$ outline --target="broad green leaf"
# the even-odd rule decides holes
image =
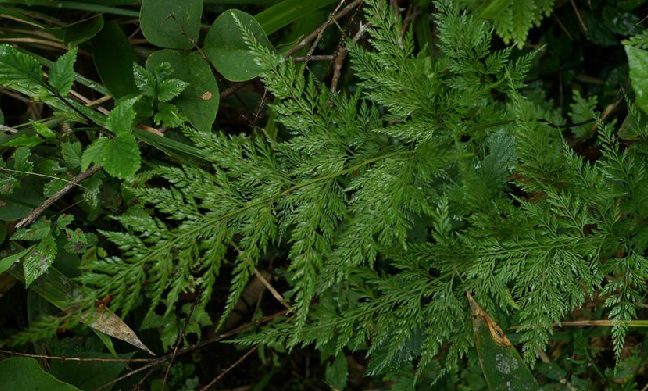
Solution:
[[[31,155],[31,150],[25,147],[21,147],[16,150],[13,155],[14,163],[13,169],[17,171],[22,171],[24,172],[33,170],[33,163],[29,159]]]
[[[23,136],[25,135],[13,138],[7,142],[3,143],[3,146],[14,147],[33,147],[39,145],[45,141],[37,136]]]
[[[345,355],[340,353],[336,358],[333,363],[331,363],[326,366],[325,375],[326,382],[336,389],[342,390],[346,387],[348,376],[348,367],[347,360]]]
[[[105,137],[101,137],[94,142],[84,153],[82,157],[82,169],[86,170],[90,163],[93,163],[104,166],[104,170],[109,174],[118,178],[123,179],[132,176],[139,168],[141,164],[141,159],[140,152],[135,137],[131,134],[120,134],[111,139]]]
[[[23,258],[27,252],[31,250],[31,247],[20,252],[4,258],[0,260],[0,274],[1,274],[7,270],[16,262]]]
[[[42,78],[43,74],[40,63],[33,57],[27,54],[21,52],[9,45],[0,45],[0,84],[6,87],[11,88],[32,97],[43,96],[47,94]]]
[[[192,49],[199,36],[200,22],[203,4],[202,0],[142,0],[142,5],[140,11],[140,23],[143,35],[151,43],[160,47],[182,49]]]
[[[12,235],[11,239],[14,240],[39,241],[46,238],[49,234],[51,230],[50,224],[44,221],[37,221],[30,226],[26,228],[22,228],[18,230]]]
[[[36,360],[32,358],[16,357],[0,361],[0,382],[3,391],[33,391],[37,390],[48,391],[80,391],[79,389],[67,383],[62,382],[46,372],[41,368]]]
[[[109,139],[105,137],[100,137],[92,143],[83,153],[81,160],[81,169],[86,171],[90,164],[94,163],[99,165],[103,163],[103,151],[106,147],[105,146]]]
[[[63,96],[66,96],[69,92],[74,82],[74,78],[75,74],[74,69],[74,65],[76,61],[77,49],[75,46],[65,54],[58,58],[58,59],[51,68],[48,81],[51,86]]]
[[[177,127],[186,121],[180,114],[176,105],[161,102],[158,106],[158,112],[155,114],[154,119],[156,125],[163,124],[168,127]]]
[[[497,391],[504,390],[511,391],[540,391],[540,387],[532,373],[515,348],[508,340],[500,328],[493,320],[475,301],[468,292],[467,297],[470,305],[473,319],[473,328],[475,339],[475,343],[479,357],[479,361],[490,391]]]
[[[134,104],[137,102],[138,98],[132,98],[119,102],[116,106],[108,115],[106,123],[106,127],[118,136],[124,134],[130,134],[136,114],[133,108]]]
[[[257,20],[249,14],[233,9],[222,13],[215,21],[209,31],[204,43],[204,51],[206,55],[220,73],[227,79],[231,81],[245,81],[255,78],[263,71],[255,61],[255,56],[250,50],[236,21],[237,20],[250,32],[262,46],[271,47],[265,32]]]
[[[97,14],[89,19],[79,22],[73,23],[64,29],[63,40],[66,45],[72,45],[77,46],[91,39],[103,29],[104,25],[104,20],[102,14]]]
[[[50,366],[50,373],[59,379],[77,387],[81,390],[86,391],[94,391],[118,377],[122,371],[126,368],[126,362],[74,362],[70,361],[54,360]],[[72,352],[58,351],[54,350],[56,354],[60,354],[83,358],[113,358],[112,354],[87,351]],[[135,353],[131,353],[119,355],[115,358],[131,358]]]
[[[641,26],[641,19],[632,12],[622,10],[611,5],[604,5],[602,13],[602,19],[605,25],[611,32],[624,36],[634,35],[640,33],[643,28]]]
[[[54,238],[50,234],[38,244],[32,247],[30,251],[26,255],[23,263],[25,280],[25,285],[28,287],[37,279],[47,271],[56,257],[57,251],[57,247]]]
[[[147,60],[147,68],[151,73],[160,64],[166,62],[170,63],[172,68],[172,77],[188,83],[187,87],[175,98],[171,100],[197,129],[204,131],[209,131],[215,119],[219,104],[219,92],[216,80],[208,63],[197,53],[186,53],[168,50],[154,52]]]
[[[337,0],[311,0],[307,1],[301,0],[284,0],[266,9],[260,13],[254,16],[265,32],[268,35],[294,22],[299,20],[312,13],[330,4],[340,2]]]
[[[76,141],[73,143],[61,143],[62,154],[63,158],[70,168],[75,168],[80,166],[81,164],[82,148],[80,142]]]
[[[119,135],[110,140],[106,150],[104,151],[105,155],[103,164],[106,172],[111,175],[121,179],[128,178],[135,174],[140,167],[141,163],[141,158],[139,148],[136,140],[134,136],[129,133],[124,135]]]
[[[32,284],[30,288],[32,290],[60,309],[67,310],[67,306],[71,303],[80,299],[80,288],[77,284],[54,267],[50,267],[48,271]],[[126,342],[136,347],[152,354],[150,350],[143,344],[132,329],[127,326],[118,316],[108,309],[103,309],[103,311],[92,316],[82,318],[81,321],[94,329],[112,337]],[[15,278],[21,281],[25,282],[25,278],[23,268],[14,265],[9,268],[9,273]]]
[[[31,120],[29,120],[29,122],[39,135],[47,139],[48,138],[52,138],[56,137],[56,134],[48,127],[45,124]]]
[[[185,90],[188,85],[188,83],[178,79],[169,79],[161,82],[158,87],[158,93],[157,97],[159,101],[164,102],[168,102],[176,97]]]
[[[0,220],[7,221],[13,221],[21,219],[25,217],[35,208],[42,204],[45,200],[42,195],[43,183],[34,177],[28,177],[21,181],[21,186],[16,188],[12,188],[18,181],[7,182],[0,181],[0,215]],[[5,190],[9,190],[10,195],[1,195]],[[10,188],[5,189],[6,185]]]
[[[106,87],[112,96],[116,99],[120,98],[126,95],[138,93],[134,80],[132,69],[134,64],[137,60],[134,51],[121,27],[116,23],[107,23],[100,33],[91,40],[93,61],[100,77]]]
[[[626,53],[628,58],[630,79],[636,96],[636,103],[643,111],[648,113],[648,51],[630,46],[625,46]]]

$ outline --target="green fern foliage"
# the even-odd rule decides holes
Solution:
[[[555,0],[462,0],[469,8],[478,13],[481,18],[492,20],[494,28],[498,36],[502,38],[506,44],[512,43],[521,48],[526,41],[529,30],[534,27],[539,25],[544,17],[548,16],[552,13]]]
[[[279,345],[312,344],[327,351],[368,349],[370,374],[392,373],[415,364],[420,374],[440,359],[445,365],[437,377],[452,369],[473,345],[472,318],[466,292],[500,323],[518,325],[524,356],[531,364],[548,343],[555,326],[601,288],[614,325],[615,352],[619,355],[629,320],[635,318],[633,303],[646,292],[647,163],[645,145],[621,149],[609,125],[595,124],[604,155],[594,163],[584,161],[563,141],[556,116],[524,81],[536,53],[512,57],[512,49],[492,50],[491,23],[466,13],[451,1],[437,1],[440,56],[433,59],[415,51],[411,33],[402,33],[402,21],[383,0],[367,0],[365,9],[369,30],[369,48],[349,42],[352,68],[361,88],[354,94],[332,93],[302,65],[287,61],[264,46],[240,23],[245,40],[256,57],[266,89],[276,98],[272,108],[287,134],[276,140],[262,134],[231,136],[182,127],[210,166],[157,166],[141,174],[130,187],[138,203],[123,215],[114,217],[124,226],[124,232],[101,232],[120,249],[120,255],[88,264],[82,280],[96,298],[110,293],[112,309],[128,314],[143,293],[152,301],[147,319],[154,324],[159,305],[172,312],[183,292],[199,292],[198,313],[203,313],[221,271],[228,266],[232,274],[230,293],[219,325],[227,318],[256,268],[275,250],[287,245],[286,277],[291,286],[291,315],[240,342]],[[588,101],[581,101],[571,118],[599,118]],[[540,14],[549,4],[535,9]]]

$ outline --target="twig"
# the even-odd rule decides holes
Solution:
[[[574,1],[575,0],[570,0],[571,2],[572,8],[573,8],[580,23],[582,28],[585,33],[589,33],[588,32],[587,26],[586,26]]]
[[[43,212],[80,182],[86,179],[102,169],[101,165],[96,165],[91,168],[75,176],[62,188],[50,197],[16,225],[16,229],[18,229],[26,227],[35,221]]]
[[[307,46],[310,42],[318,37],[318,35],[331,25],[346,15],[363,2],[363,0],[355,0],[346,7],[343,10],[336,14],[326,22],[315,30],[296,45],[286,53],[286,57],[289,57],[296,52]]]
[[[111,95],[106,95],[98,99],[91,101],[85,103],[86,107],[91,107],[99,105],[108,101],[113,98],[112,97]]]
[[[255,268],[255,274],[256,276],[271,293],[275,299],[281,303],[288,311],[289,313],[291,312],[295,312],[290,306],[284,299],[280,293],[272,286],[258,270],[259,269]]]
[[[182,349],[176,355],[182,355],[194,351],[212,343],[214,343],[230,337],[250,327],[271,321],[272,320],[287,313],[287,311],[281,311],[257,320],[245,324],[228,332],[215,336],[207,340]],[[120,377],[109,382],[94,390],[95,391],[99,391],[113,385],[138,373],[161,364],[173,357],[171,353],[168,354],[156,359],[145,365],[121,376]]]
[[[334,73],[332,78],[330,90],[334,93],[336,92],[344,61],[349,51],[347,47],[341,47],[335,60]],[[364,34],[371,25],[370,24],[364,25],[360,22],[360,27],[358,31],[352,40],[354,43],[360,40]]]
[[[19,131],[17,129],[4,125],[0,125],[0,131],[2,131],[7,132],[13,134],[17,134]]]
[[[258,346],[258,345],[252,348],[241,357],[234,363],[222,372],[206,386],[200,390],[203,391],[207,391],[211,386],[215,384],[234,368],[241,363],[251,354],[257,350]]]
[[[78,99],[85,105],[88,107],[92,105],[97,101],[92,101],[87,98],[79,93],[73,90],[72,90],[68,93],[74,97]],[[97,107],[96,110],[105,115],[106,115],[110,114],[108,110],[102,107]],[[106,98],[104,97],[105,98],[100,98],[102,99]]]
[[[250,83],[248,82],[244,82],[242,83],[238,83],[231,86],[226,89],[219,94],[219,98],[222,99],[236,92],[244,87]]]
[[[31,38],[26,37],[24,38],[0,38],[0,42],[24,43],[40,45],[65,50],[68,48],[61,43],[51,41],[43,39]]]
[[[186,321],[180,334],[179,335],[175,345],[164,376],[162,384],[161,391],[164,391],[166,386],[169,375],[180,345],[184,339],[186,332],[188,326],[190,322],[200,298],[200,293],[198,293],[196,299],[193,304],[189,315]]]
[[[31,354],[4,350],[0,350],[0,354],[15,356],[35,358],[41,359],[56,360],[64,361],[83,362],[123,362],[127,363],[132,362],[152,362],[158,359],[146,358],[128,358],[124,359],[118,358],[89,358],[75,357],[55,356],[35,354]]]
[[[132,371],[113,380],[105,384],[94,390],[94,391],[98,391],[111,386],[138,373],[150,368],[152,368],[166,361],[167,356],[163,356],[143,366]]]
[[[313,55],[309,57],[305,56],[295,57],[286,58],[285,61],[299,62],[314,61],[330,61],[335,59],[335,55]]]

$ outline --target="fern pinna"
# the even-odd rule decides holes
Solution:
[[[152,301],[150,318],[160,304],[172,312],[181,293],[195,290],[201,295],[197,311],[204,310],[223,265],[233,263],[231,291],[221,321],[227,317],[256,268],[274,248],[287,248],[287,270],[293,313],[255,335],[242,338],[238,342],[289,345],[313,343],[322,350],[367,349],[372,358],[368,373],[377,374],[416,360],[421,371],[443,356],[446,368],[452,368],[473,344],[471,317],[466,291],[503,325],[517,325],[526,358],[531,362],[547,344],[554,326],[601,287],[614,324],[615,352],[620,353],[628,321],[636,316],[634,302],[645,292],[648,263],[645,257],[648,182],[645,143],[620,149],[610,124],[596,123],[603,154],[595,163],[585,162],[561,138],[560,116],[523,80],[537,53],[521,55],[511,49],[495,51],[490,48],[492,26],[462,11],[451,1],[437,1],[438,56],[432,59],[426,50],[415,54],[412,33],[401,34],[403,24],[383,0],[367,0],[365,6],[370,48],[348,41],[358,88],[354,94],[333,94],[296,64],[257,43],[251,33],[244,33],[264,72],[261,77],[276,101],[271,107],[286,130],[286,136],[275,140],[262,134],[231,136],[183,128],[211,165],[209,170],[193,165],[155,167],[139,178],[130,190],[141,203],[117,218],[127,231],[102,233],[121,249],[121,255],[90,264],[81,279],[95,297],[113,295],[112,308],[128,314],[143,292]],[[586,101],[578,110],[589,111]]]

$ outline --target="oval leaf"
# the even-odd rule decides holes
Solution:
[[[0,381],[3,391],[32,391],[36,390],[59,391],[79,391],[79,389],[67,383],[62,382],[58,380],[53,376],[47,373],[40,367],[35,359],[31,358],[16,357],[7,359],[0,362]]]
[[[636,98],[636,103],[643,111],[648,113],[648,51],[626,45],[625,49],[628,59],[630,71],[629,72],[632,86],[635,91]]]
[[[117,99],[130,94],[136,94],[139,92],[135,86],[133,71],[133,65],[136,61],[136,57],[134,51],[121,27],[115,23],[108,23],[98,35],[92,39],[92,54],[96,69],[102,81],[113,97]]]
[[[208,63],[204,61],[198,53],[186,53],[170,50],[162,50],[152,54],[147,61],[147,68],[152,72],[159,63],[167,62],[171,64],[173,72],[171,77],[188,83],[187,87],[172,101],[197,129],[204,131],[209,131],[216,117],[219,105],[219,92],[216,80]]]
[[[65,310],[69,303],[79,299],[80,288],[76,283],[54,267],[50,267],[47,272],[31,284],[30,289],[58,308]],[[112,337],[119,339],[147,352],[153,354],[142,342],[131,328],[125,323],[115,314],[111,311],[107,309],[103,309],[103,311],[80,319],[83,322],[94,329]],[[13,277],[25,283],[25,276],[21,266],[14,264],[8,270]],[[3,384],[0,376],[0,385]]]
[[[500,328],[494,321],[475,301],[467,291],[468,299],[473,317],[473,327],[475,338],[475,344],[478,352],[480,365],[489,388],[492,391],[506,390],[511,391],[540,391],[539,385],[530,370],[517,351],[508,340]]]
[[[85,21],[74,23],[65,28],[63,36],[64,44],[69,45],[77,46],[87,41],[92,38],[102,30],[104,26],[104,20],[102,14],[98,14]]]
[[[168,48],[187,49],[191,49],[198,38],[203,5],[201,0],[143,0],[140,12],[140,20],[142,32],[148,41],[155,45]]]
[[[257,77],[263,70],[256,64],[255,57],[244,40],[242,33],[236,21],[237,19],[247,30],[251,32],[260,44],[267,47],[272,47],[266,35],[259,23],[250,15],[244,12],[233,9],[220,14],[210,29],[204,43],[204,52],[220,73],[227,79],[231,81],[245,81]]]

